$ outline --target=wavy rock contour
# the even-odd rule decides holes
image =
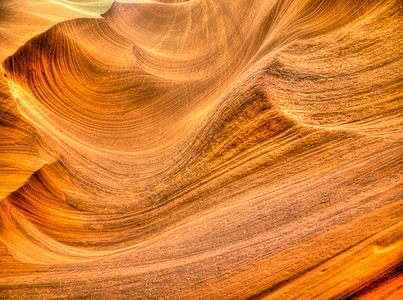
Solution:
[[[365,297],[401,294],[399,280],[402,256],[402,120],[401,5],[399,1],[249,0],[225,1],[194,0],[190,1],[116,1],[99,17],[93,16],[109,3],[100,1],[57,1],[49,9],[49,17],[32,37],[21,29],[28,24],[12,25],[13,16],[24,16],[15,0],[6,2],[1,8],[10,29],[22,35],[15,41],[10,37],[2,50],[3,58],[1,143],[0,174],[0,239],[4,245],[0,275],[1,296],[57,297],[116,296],[147,298],[255,298],[288,299]],[[27,24],[42,17],[40,13],[27,19]]]

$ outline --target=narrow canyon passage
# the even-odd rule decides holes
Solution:
[[[41,0],[37,1],[7,0],[0,2],[0,61],[2,65],[0,89],[0,298],[267,299],[399,299],[403,297],[401,264],[403,256],[402,155],[402,5],[399,1],[307,0],[197,0],[183,1]]]

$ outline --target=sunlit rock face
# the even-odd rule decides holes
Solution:
[[[403,250],[402,205],[402,36],[401,3],[397,1],[254,0],[126,1],[7,1],[0,2],[0,58],[3,70],[0,89],[0,297],[107,297],[187,299],[311,299],[400,297]]]

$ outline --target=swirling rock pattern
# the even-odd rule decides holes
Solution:
[[[402,223],[402,41],[401,3],[397,1],[264,0],[116,1],[11,1],[0,3],[1,60],[5,76],[1,79],[0,184],[0,260],[0,297],[102,297],[214,299],[264,298],[279,299],[401,297]]]

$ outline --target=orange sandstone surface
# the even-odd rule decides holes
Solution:
[[[5,0],[0,3],[0,61],[3,67],[0,82],[0,298],[266,299],[402,299],[403,238],[402,105],[402,5],[400,1],[306,0],[200,0],[180,1],[44,0],[32,1]]]

